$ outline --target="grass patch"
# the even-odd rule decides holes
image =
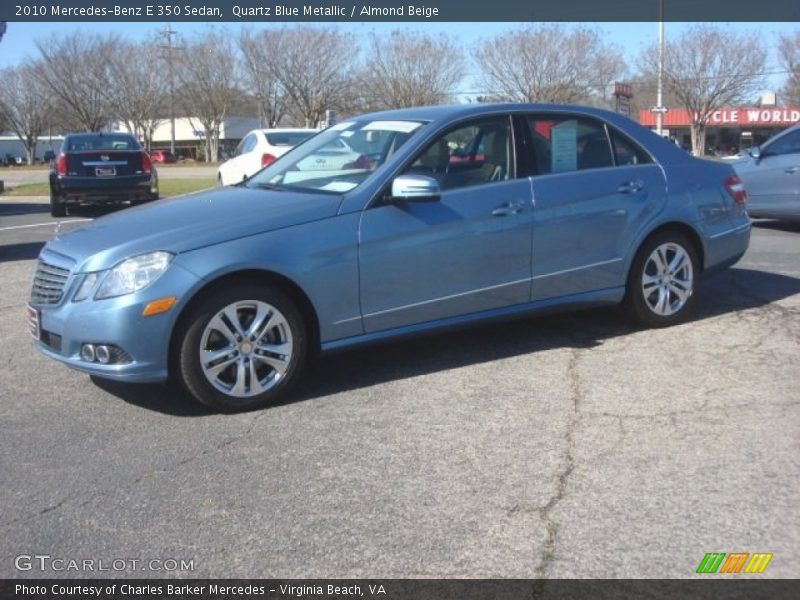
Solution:
[[[197,179],[163,179],[159,181],[160,197],[165,198],[199,191],[213,187],[217,184],[213,178],[199,178]],[[49,196],[49,183],[34,183],[32,184],[24,184],[6,189],[4,196]]]
[[[179,195],[192,193],[217,186],[215,178],[199,178],[197,179],[161,179],[159,182],[160,197],[164,198]]]
[[[25,184],[12,187],[6,187],[4,194],[4,196],[44,196],[49,195],[49,183],[35,183],[33,184]]]

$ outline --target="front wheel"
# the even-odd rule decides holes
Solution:
[[[639,250],[634,260],[628,279],[625,304],[630,316],[639,323],[649,327],[661,327],[673,325],[684,320],[694,304],[694,292],[699,271],[697,253],[692,243],[683,235],[677,232],[663,232],[648,239]]]
[[[308,343],[305,322],[291,299],[278,289],[246,284],[241,284],[222,289],[203,301],[190,312],[179,335],[178,364],[182,383],[197,400],[217,410],[228,412],[244,411],[267,406],[275,402],[296,380],[306,359]]]

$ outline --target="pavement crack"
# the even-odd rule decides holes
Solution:
[[[559,525],[557,521],[553,519],[551,514],[554,509],[565,496],[569,478],[575,469],[575,433],[580,420],[580,409],[584,394],[580,381],[578,366],[581,354],[585,350],[581,347],[574,347],[567,368],[567,376],[570,388],[572,403],[572,410],[564,436],[565,450],[563,467],[558,475],[555,492],[544,506],[539,509],[539,515],[546,527],[547,535],[540,561],[535,570],[535,578],[548,578],[547,571],[555,556]]]

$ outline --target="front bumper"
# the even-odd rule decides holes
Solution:
[[[71,274],[65,285],[62,299],[55,305],[33,305],[39,312],[41,338],[33,342],[35,348],[43,354],[72,368],[98,377],[130,382],[159,382],[167,379],[170,337],[177,318],[194,289],[200,283],[198,278],[182,268],[174,262],[154,284],[134,294],[101,300],[87,299],[77,303],[71,300],[83,279],[83,274]],[[80,356],[81,346],[86,343],[115,345],[129,355],[130,361],[123,364],[102,364],[83,360]],[[147,317],[142,317],[142,310],[150,301],[174,295],[178,300],[168,312]]]

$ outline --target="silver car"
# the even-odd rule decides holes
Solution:
[[[800,125],[796,125],[779,133],[760,146],[752,147],[748,154],[736,161],[731,163],[744,183],[748,194],[748,211],[751,217],[764,218],[800,220]]]

